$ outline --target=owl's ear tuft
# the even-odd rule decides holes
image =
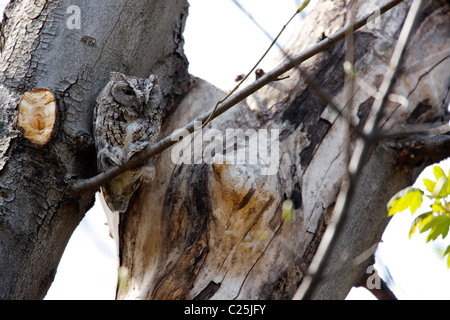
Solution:
[[[149,81],[154,84],[158,84],[159,80],[157,75],[152,74],[151,73],[147,79]]]
[[[119,80],[126,81],[126,76],[123,74],[119,72],[110,72],[110,80],[113,81],[117,81]]]

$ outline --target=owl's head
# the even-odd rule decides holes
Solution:
[[[144,79],[140,78],[127,76],[118,72],[110,72],[110,93],[115,102],[124,107],[129,111],[138,115],[142,115],[148,113],[150,114],[152,109],[158,108],[161,100],[161,90],[158,84],[157,76],[151,74],[148,78]]]

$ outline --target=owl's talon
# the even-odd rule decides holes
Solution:
[[[102,167],[116,166],[120,166],[124,165],[126,161],[126,157],[122,149],[119,148],[114,146],[108,146],[99,151],[97,156],[99,160],[99,161],[102,165]]]

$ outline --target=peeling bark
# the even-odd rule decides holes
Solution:
[[[347,139],[342,118],[317,97],[296,71],[291,71],[287,80],[274,82],[210,123],[205,129],[215,128],[226,137],[226,129],[280,129],[279,171],[273,176],[260,175],[260,166],[247,164],[192,164],[174,165],[171,159],[171,148],[154,158],[157,175],[152,183],[141,187],[136,193],[132,206],[113,229],[120,248],[120,264],[129,270],[128,285],[118,291],[117,298],[163,299],[291,299],[303,278],[329,220],[346,171],[345,148]],[[400,141],[382,141],[374,147],[363,170],[349,218],[318,290],[312,296],[317,299],[343,299],[367,268],[369,260],[353,264],[360,255],[377,244],[388,221],[385,206],[391,195],[412,182],[425,165],[448,156],[448,135],[429,139],[408,150],[418,157],[409,157],[407,163],[399,161],[402,145]],[[427,4],[413,40],[407,49],[405,61],[393,92],[406,96],[409,102],[408,108],[403,108],[397,103],[389,103],[383,119],[383,131],[405,123],[438,122],[448,119],[449,83],[448,71],[450,66],[449,44],[448,7],[441,1]],[[355,67],[359,78],[376,90],[381,83],[410,2],[406,1],[381,17],[381,29],[364,28],[355,34]],[[322,1],[305,22],[301,33],[290,42],[289,53],[297,53],[319,40],[323,34],[330,35],[348,23],[347,1]],[[332,95],[340,108],[348,108],[343,91],[345,45],[341,42],[301,64],[320,85]],[[211,108],[225,94],[204,81],[195,80],[194,84],[163,124],[163,137]],[[351,116],[360,126],[364,124],[373,101],[370,94],[356,86]],[[291,222],[282,218],[282,205],[285,199],[293,199],[294,213]],[[425,152],[425,145],[441,146],[434,152]],[[413,141],[425,141],[423,137],[409,137]],[[361,7],[359,14],[364,13],[365,7]],[[352,133],[351,146],[356,137]]]
[[[60,258],[70,235],[94,201],[93,190],[73,199],[67,191],[69,182],[96,174],[91,124],[95,98],[104,85],[110,70],[145,78],[150,72],[158,74],[165,97],[165,115],[162,136],[166,136],[212,107],[225,94],[204,81],[188,76],[182,34],[187,12],[187,1],[111,0],[106,3],[76,0],[15,0],[7,8],[1,28],[0,93],[0,251],[0,299],[42,298],[52,281]],[[314,94],[295,70],[287,80],[274,82],[210,123],[207,128],[215,128],[225,137],[227,128],[280,130],[279,166],[276,175],[261,175],[261,166],[252,164],[173,164],[170,149],[155,157],[156,178],[137,190],[125,215],[109,215],[109,223],[117,244],[120,265],[128,269],[128,282],[117,291],[117,298],[166,299],[285,299],[292,297],[305,274],[329,220],[346,171],[344,121]],[[366,268],[368,260],[355,266],[352,261],[378,242],[387,222],[385,204],[391,195],[411,182],[425,165],[448,156],[448,135],[429,137],[411,137],[406,141],[383,141],[373,148],[362,174],[350,217],[314,298],[342,299]],[[383,129],[388,130],[404,123],[448,121],[449,87],[449,10],[446,1],[434,1],[427,4],[408,49],[394,92],[406,96],[409,102],[408,109],[391,102],[383,119]],[[356,34],[355,71],[369,86],[379,87],[410,1],[406,1],[381,17],[381,29],[364,28]],[[26,140],[16,126],[18,101],[25,92],[39,87],[47,88],[55,94],[58,106],[56,123],[50,142],[41,148]],[[332,34],[349,22],[348,1],[321,1],[289,46],[289,53],[298,53],[325,36]],[[344,44],[340,42],[301,65],[330,93],[341,108],[347,107],[343,92]],[[373,97],[358,86],[353,97],[352,118],[361,125],[365,122]],[[80,7],[80,29],[68,27],[67,23],[73,13],[66,12],[70,4]],[[293,219],[283,219],[282,206],[285,199],[293,199]]]
[[[0,299],[30,299],[43,298],[54,277],[61,256],[67,242],[76,226],[94,202],[94,191],[88,192],[77,198],[71,198],[68,192],[68,184],[75,179],[91,177],[96,174],[96,157],[93,145],[92,130],[92,116],[96,97],[107,80],[110,71],[118,71],[131,75],[145,77],[151,72],[158,73],[164,93],[166,109],[178,95],[182,94],[187,82],[187,63],[182,50],[182,31],[187,13],[187,3],[183,1],[137,1],[115,0],[107,3],[91,1],[41,1],[15,0],[6,8],[1,28],[1,42],[2,54],[0,62],[1,105],[0,128],[0,241]],[[58,106],[56,124],[50,142],[41,148],[25,139],[22,133],[15,125],[17,118],[17,103],[25,91],[46,87],[55,94]],[[79,6],[80,28],[71,28],[73,13],[68,6]]]

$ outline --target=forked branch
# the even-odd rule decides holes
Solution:
[[[208,119],[213,120],[266,85],[276,80],[285,73],[290,70],[299,65],[306,60],[327,49],[343,39],[348,35],[349,30],[356,31],[368,23],[373,15],[377,13],[383,14],[403,1],[404,0],[392,0],[376,10],[365,15],[350,25],[343,28],[339,31],[299,54],[291,58],[238,92],[232,95],[226,100],[219,104],[214,112],[208,112],[198,117],[191,122],[187,124],[182,128],[192,133],[194,130],[194,121],[200,121],[203,123]],[[124,165],[120,167],[114,167],[93,177],[86,179],[81,179],[74,181],[69,190],[71,196],[75,197],[80,195],[87,191],[96,189],[126,171],[169,148],[178,141],[172,141],[170,134],[157,143],[142,151],[134,156]]]
[[[422,6],[422,0],[415,0],[412,4],[402,29],[389,65],[388,71],[384,78],[368,119],[364,128],[364,139],[359,139],[350,161],[348,169],[349,173],[349,181],[343,185],[343,189],[338,197],[333,216],[333,220],[328,226],[306,276],[293,299],[311,299],[316,288],[322,278],[325,266],[331,255],[336,244],[337,237],[340,235],[348,214],[360,173],[369,151],[375,141],[374,137],[379,131],[379,122],[387,101],[388,96],[393,86],[400,66],[404,51],[412,33],[413,27]]]

